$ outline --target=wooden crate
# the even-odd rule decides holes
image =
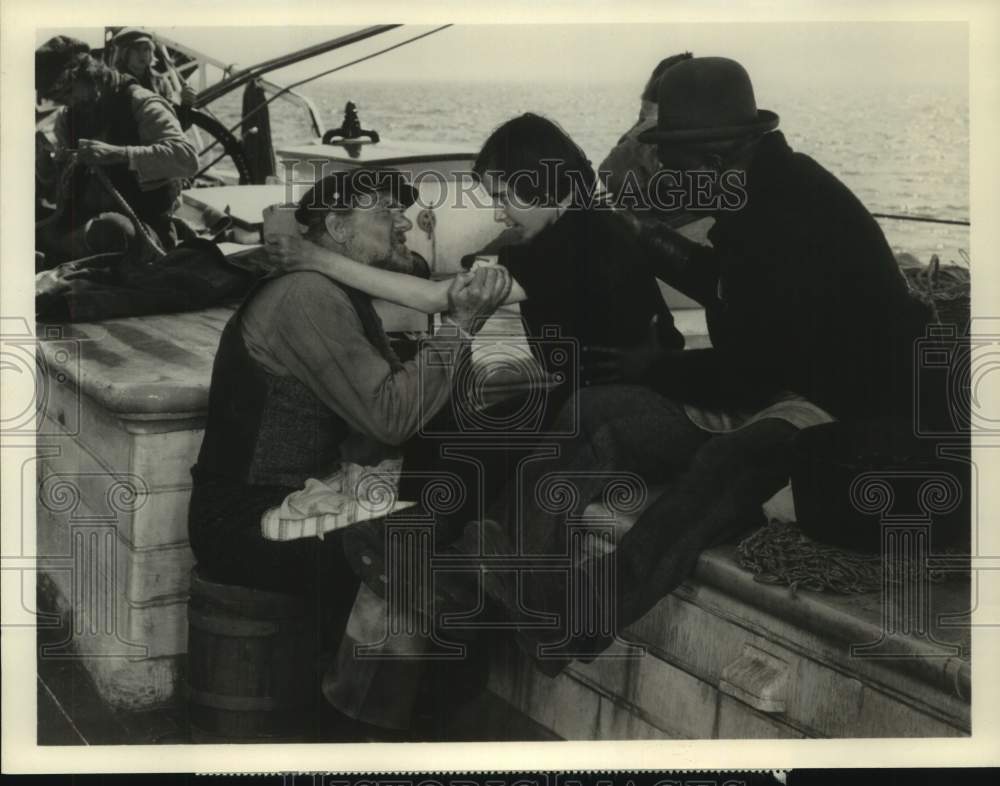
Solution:
[[[55,589],[60,610],[73,616],[72,639],[41,654],[45,657],[79,657],[93,677],[102,696],[115,706],[136,710],[176,699],[187,636],[186,606],[192,557],[187,539],[187,511],[191,490],[190,471],[201,443],[211,369],[221,330],[233,309],[222,308],[188,314],[109,321],[101,324],[69,326],[40,344],[40,366],[47,382],[45,404],[39,414],[37,525],[37,547],[43,575]]]

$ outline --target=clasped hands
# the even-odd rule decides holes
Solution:
[[[506,268],[498,265],[491,265],[478,268],[473,272],[462,272],[455,276],[450,285],[447,293],[449,318],[466,333],[473,335],[480,329],[485,321],[507,297],[511,291],[512,280]],[[276,233],[265,236],[265,248],[272,270],[282,272],[313,271],[328,275],[323,259],[326,250],[302,236],[285,233]]]

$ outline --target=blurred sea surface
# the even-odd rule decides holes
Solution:
[[[953,219],[969,219],[969,154],[968,99],[966,91],[945,85],[891,88],[855,84],[841,89],[806,89],[798,85],[758,87],[757,104],[780,114],[782,130],[795,150],[808,154],[846,183],[872,212],[898,213]],[[300,90],[314,101],[327,128],[340,126],[345,102],[356,103],[363,128],[376,129],[383,138],[401,142],[438,142],[474,153],[496,125],[524,111],[539,112],[557,121],[586,152],[596,166],[638,116],[640,85],[618,84],[439,82],[358,82],[346,81],[314,81]],[[911,253],[924,263],[937,253],[943,262],[961,261],[961,252],[969,250],[969,228],[882,219],[880,223],[894,251]],[[281,100],[271,105],[272,130],[277,143],[301,142],[311,136],[303,111]],[[231,125],[238,118],[239,91],[212,108]]]

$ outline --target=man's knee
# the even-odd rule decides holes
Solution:
[[[649,388],[629,385],[600,385],[580,389],[562,408],[557,419],[558,433],[594,433],[605,424],[634,415],[638,417],[649,417],[652,413],[674,406],[671,402]],[[678,411],[682,413],[682,408],[677,404]]]
[[[135,238],[135,229],[131,220],[119,213],[108,212],[99,215],[89,221],[86,228],[86,243],[93,253],[126,252]]]
[[[760,472],[786,472],[789,467],[792,441],[797,431],[796,427],[780,419],[765,419],[733,432],[712,437],[699,448],[692,461],[692,470],[701,474],[734,478],[750,469]]]

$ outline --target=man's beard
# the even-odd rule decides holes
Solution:
[[[391,248],[387,257],[379,262],[377,266],[389,269],[408,270],[410,266],[411,260],[410,251],[405,243],[400,244],[394,243]]]
[[[412,265],[411,252],[407,245],[405,233],[394,233],[389,236],[387,242],[355,243],[348,243],[347,255],[354,260],[375,268],[405,272],[410,272]]]
[[[404,233],[394,233],[391,239],[389,251],[385,258],[376,262],[376,265],[385,269],[396,270],[409,271],[412,262],[411,253],[408,247]]]

